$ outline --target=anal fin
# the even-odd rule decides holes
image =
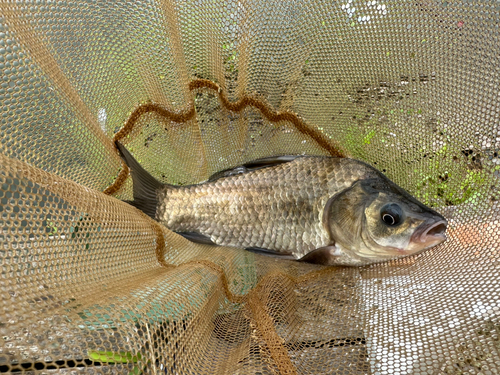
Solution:
[[[178,234],[182,236],[192,242],[201,244],[216,245],[211,239],[209,236],[204,235],[197,232],[175,232]]]

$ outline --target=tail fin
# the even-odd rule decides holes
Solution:
[[[164,186],[161,182],[158,181],[152,176],[139,164],[125,147],[118,142],[115,143],[120,153],[120,155],[130,169],[133,181],[133,192],[134,200],[129,203],[142,211],[155,220],[158,202],[157,201],[157,190]]]

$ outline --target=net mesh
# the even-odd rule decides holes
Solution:
[[[0,372],[45,372],[211,374],[495,374],[500,372],[500,214],[500,124],[499,3],[492,1],[424,1],[344,0],[337,2],[227,1],[1,1],[0,21],[0,226],[1,259]],[[448,241],[416,257],[360,268],[325,267],[267,258],[243,250],[190,243],[120,200],[132,199],[130,178],[112,142],[119,139],[158,180],[179,185],[202,182],[215,172],[259,158],[285,154],[342,155],[367,161],[449,220]]]

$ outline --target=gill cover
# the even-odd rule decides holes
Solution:
[[[365,207],[371,203],[375,196],[367,191],[366,187],[370,180],[359,180],[348,188],[340,192],[329,199],[325,206],[323,216],[323,224],[333,242],[344,250],[354,249],[358,244],[361,237],[364,224],[364,213]]]

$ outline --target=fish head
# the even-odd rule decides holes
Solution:
[[[345,253],[356,259],[363,264],[368,264],[416,254],[435,246],[446,240],[447,221],[443,216],[415,199],[405,191],[381,175],[380,178],[361,180],[356,182],[352,186],[333,197],[328,201],[323,217],[325,226],[333,241],[342,248]]]

